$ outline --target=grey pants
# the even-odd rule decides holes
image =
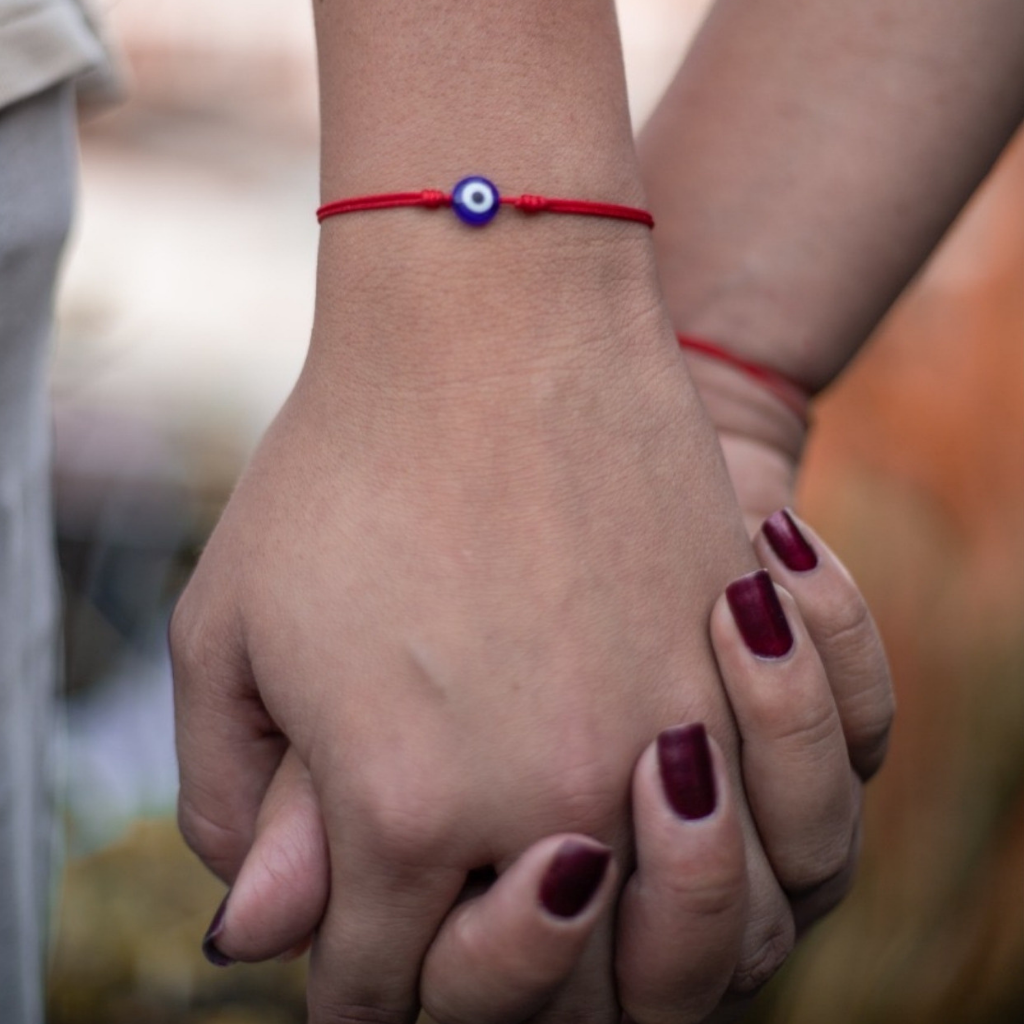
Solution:
[[[73,87],[65,83],[0,110],[0,1023],[39,1024],[43,1019],[43,983],[54,829],[53,742],[56,697],[58,608],[50,501],[50,423],[47,405],[47,370],[55,277],[69,222],[75,179],[76,152]]]

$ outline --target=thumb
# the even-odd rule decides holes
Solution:
[[[421,980],[421,1000],[431,1019],[448,1024],[502,1024],[524,1020],[551,999],[574,968],[586,944],[608,910],[615,894],[616,873],[609,848],[584,835],[564,834],[543,838],[521,854],[484,893],[461,902],[447,917],[426,955]]]
[[[256,961],[303,951],[324,913],[329,894],[330,878],[329,854],[325,830],[311,778],[292,749],[285,756],[270,785],[258,817],[255,839],[230,891],[215,916],[203,944],[204,954],[215,964],[223,967],[237,960]]]

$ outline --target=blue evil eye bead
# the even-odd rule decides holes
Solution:
[[[470,176],[459,181],[452,190],[452,207],[461,220],[473,226],[484,226],[497,214],[500,204],[500,197],[497,189],[493,183],[481,176]]]

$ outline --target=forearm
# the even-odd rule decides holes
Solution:
[[[419,0],[414,5],[400,0],[328,0],[315,4],[320,70],[323,131],[323,182],[325,199],[354,190],[411,188],[410,181],[447,181],[477,167],[499,170],[527,188],[612,190],[624,203],[639,197],[614,11],[608,0],[565,0],[556,5],[543,0]]]
[[[631,135],[615,15],[610,0],[528,0],[463,3],[451,0],[356,2],[336,0],[315,5],[321,80],[323,198],[422,188],[450,189],[463,175],[483,173],[508,194],[533,193],[643,205],[643,194]],[[453,355],[461,371],[484,353],[500,358],[493,345],[481,344],[502,320],[514,319],[520,339],[515,355],[530,358],[533,340],[549,355],[555,329],[570,343],[565,319],[596,321],[625,313],[633,301],[649,310],[659,305],[650,234],[645,227],[576,216],[502,214],[483,230],[466,229],[448,211],[392,210],[341,217],[323,224],[314,348],[352,318],[394,336],[395,322],[438,328],[457,310],[460,339],[450,337],[444,351],[417,349],[417,361]],[[504,373],[508,366],[488,365],[487,372]]]
[[[666,297],[677,329],[710,338],[795,376],[813,390],[826,385],[847,362],[919,267],[988,170],[1024,114],[1024,7],[1016,0],[989,0],[965,5],[955,0],[870,0],[840,5],[826,0],[720,0],[661,105],[642,133],[639,149],[645,184],[658,225],[655,244]]]

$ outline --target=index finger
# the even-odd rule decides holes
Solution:
[[[865,601],[849,573],[818,535],[789,509],[777,511],[765,521],[754,542],[758,555],[775,580],[792,595],[824,666],[840,718],[854,768],[865,781],[877,771],[884,759],[896,707],[890,673],[881,638]]]

